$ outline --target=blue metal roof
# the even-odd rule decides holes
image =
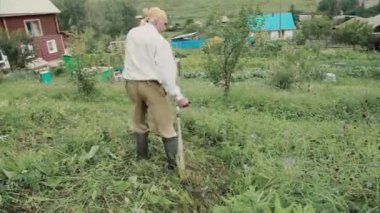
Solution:
[[[256,17],[256,19],[259,24],[261,29],[265,31],[276,31],[281,29],[282,30],[295,30],[296,28],[292,13],[288,12],[283,12],[285,13],[270,13],[259,16]],[[257,27],[252,25],[253,17],[251,16],[247,18],[250,24],[250,29],[253,31],[257,31]],[[280,24],[281,22],[281,26],[280,28]]]
[[[200,38],[202,39],[186,40],[172,40],[171,43],[172,48],[190,49],[199,48],[203,46],[207,41],[208,40],[204,39]]]

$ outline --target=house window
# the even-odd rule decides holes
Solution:
[[[48,40],[47,43],[48,50],[49,54],[55,53],[58,52],[57,45],[56,46],[56,41],[54,40]]]
[[[24,21],[25,25],[25,28],[28,35],[32,37],[41,36],[42,36],[41,24],[39,19],[35,19],[37,20],[26,20]]]

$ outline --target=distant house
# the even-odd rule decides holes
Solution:
[[[194,32],[192,33],[184,34],[176,36],[171,39],[171,44],[173,48],[189,49],[200,48],[204,43],[205,45],[206,40],[202,38],[200,38],[198,32]]]
[[[285,13],[271,13],[265,14],[261,16],[257,16],[256,19],[259,26],[255,26],[252,24],[250,24],[251,36],[254,36],[255,32],[261,30],[265,32],[267,32],[268,35],[271,40],[284,39],[289,39],[293,38],[293,35],[296,30],[296,28],[292,13],[288,12],[283,12]],[[253,17],[248,17],[249,22],[253,22]]]
[[[0,29],[4,30],[9,38],[12,31],[20,31],[33,38],[34,48],[34,54],[39,57],[47,61],[51,61],[60,59],[64,52],[64,45],[57,21],[56,15],[61,12],[55,5],[48,0],[0,0]]]

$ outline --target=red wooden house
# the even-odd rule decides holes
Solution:
[[[0,0],[0,29],[4,30],[9,38],[10,36],[10,32],[18,30],[26,33],[27,36],[33,37],[34,45],[34,52],[36,56],[42,58],[47,61],[53,61],[61,58],[64,53],[64,44],[59,28],[56,15],[61,11],[49,0]]]

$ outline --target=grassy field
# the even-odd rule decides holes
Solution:
[[[143,0],[139,0],[137,1],[133,1],[136,7],[140,9],[146,7],[158,6],[166,10],[168,14],[173,21],[180,21],[192,18],[196,20],[204,20],[211,12],[216,11],[228,15],[236,14],[236,11],[244,4],[253,6],[253,8],[260,7],[263,12],[269,12],[288,11],[291,5],[293,4],[297,10],[301,10],[307,12],[312,12],[316,11],[319,0],[248,0],[212,0],[208,1],[200,0],[195,0],[186,2],[174,0],[153,0],[149,1]]]
[[[340,53],[327,51],[319,57],[337,74],[338,81],[334,83],[314,82],[310,92],[295,89],[283,91],[273,88],[266,79],[254,78],[234,83],[229,98],[222,98],[222,90],[205,79],[197,78],[191,79],[181,78],[181,86],[192,102],[192,106],[182,111],[185,154],[189,176],[185,181],[181,181],[177,174],[166,169],[162,142],[153,130],[150,146],[152,157],[149,161],[136,162],[133,139],[128,127],[129,103],[122,83],[97,82],[98,95],[90,100],[84,100],[79,94],[69,75],[54,77],[52,86],[40,84],[36,76],[29,74],[14,74],[0,84],[0,212],[274,212],[378,212],[380,207],[380,145],[380,81],[366,77],[362,74],[378,67],[379,55],[348,51]],[[188,56],[183,60],[184,74],[201,69],[198,52],[187,52]],[[249,63],[251,68],[272,62],[267,58],[258,58]],[[346,66],[334,66],[336,62],[344,62]]]

